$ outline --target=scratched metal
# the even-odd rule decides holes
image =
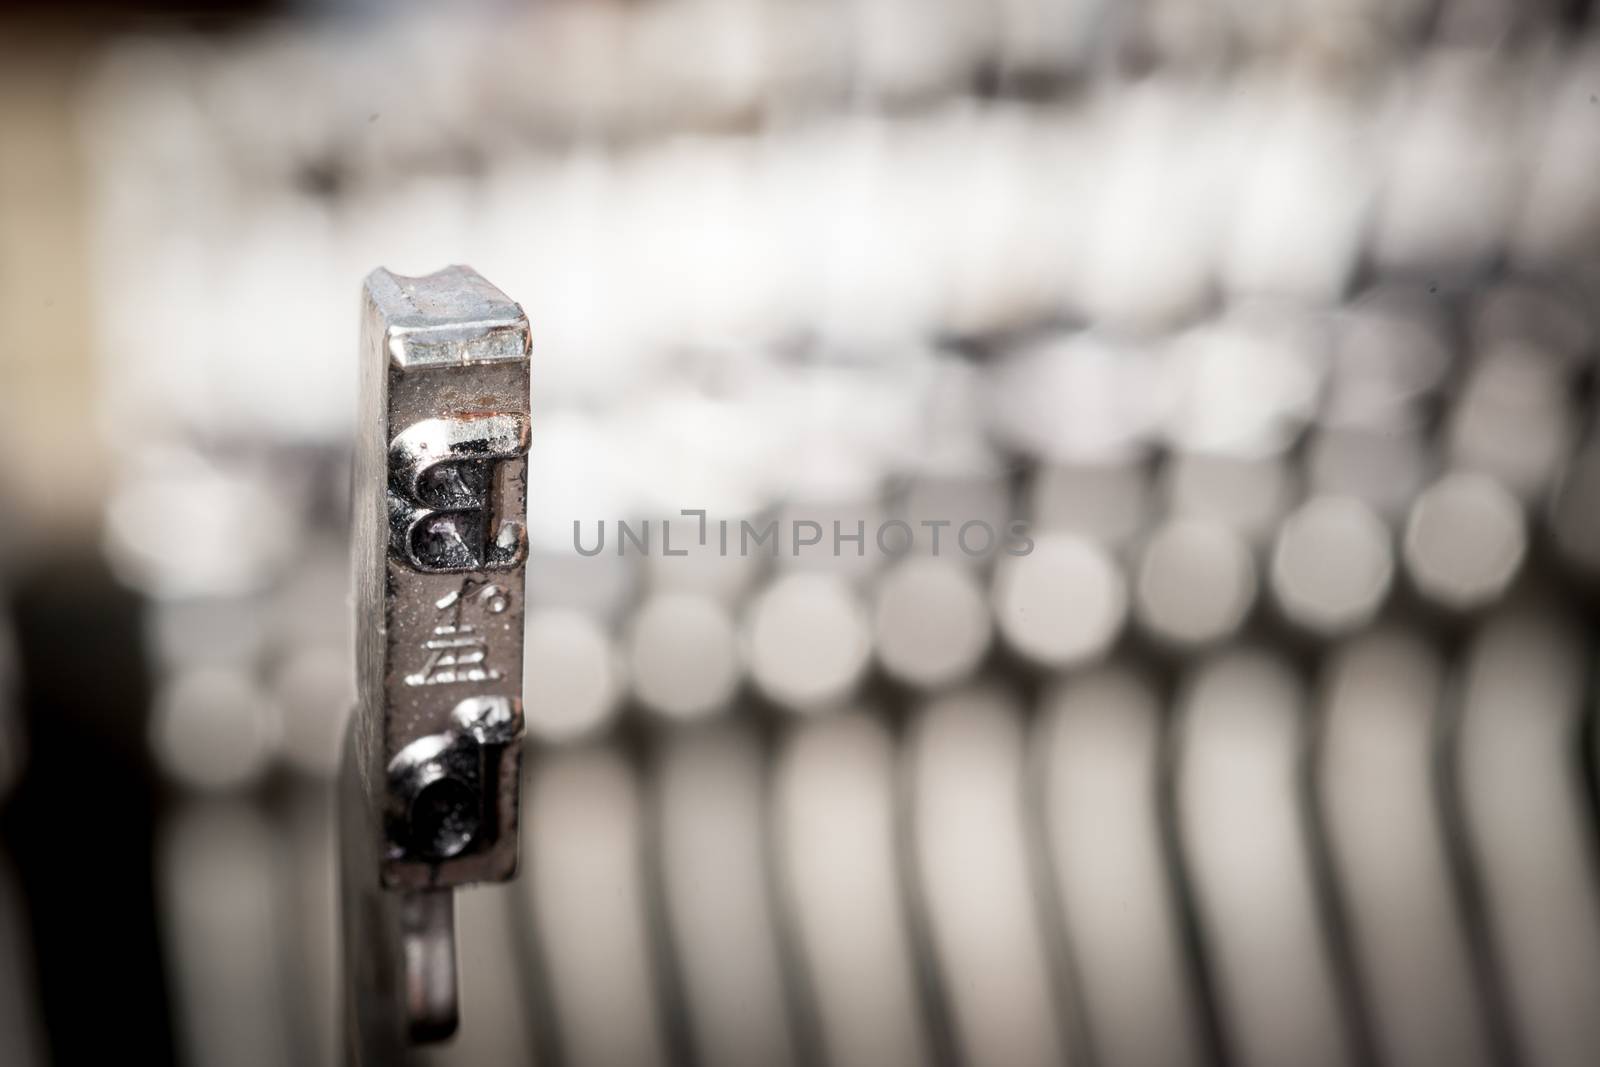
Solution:
[[[361,399],[353,495],[358,704],[354,735],[360,774],[371,813],[395,809],[389,770],[398,752],[420,738],[452,732],[452,712],[462,701],[479,697],[508,697],[521,714],[527,460],[505,444],[505,416],[517,417],[524,450],[529,406],[529,328],[523,310],[467,267],[451,267],[426,277],[404,278],[380,269],[369,276],[365,291],[360,379]],[[441,887],[508,878],[516,868],[519,746],[507,746],[497,773],[486,774],[485,823],[467,851],[439,862],[411,855],[403,843],[388,839],[381,854],[382,883],[394,887]],[[452,457],[464,460],[458,468],[444,462],[431,494],[419,490],[415,466],[403,475],[394,468],[403,442],[414,442],[432,419],[484,426],[494,442]],[[397,498],[407,507],[406,520],[436,521],[445,535],[438,558],[420,560],[404,537],[390,537]],[[460,472],[472,463],[487,477],[477,489]],[[458,535],[481,540],[463,555]]]

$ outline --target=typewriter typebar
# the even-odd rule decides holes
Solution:
[[[347,740],[340,800],[348,1060],[382,1065],[403,1060],[405,1045],[441,1039],[454,1032],[458,1015],[453,889],[470,883],[508,880],[516,871],[522,704],[526,483],[530,428],[529,325],[520,307],[468,267],[455,266],[411,279],[378,268],[365,282],[359,377],[360,401],[352,493],[357,703]]]

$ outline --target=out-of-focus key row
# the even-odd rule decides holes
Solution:
[[[1598,1038],[1589,1006],[1600,992],[1600,916],[1593,858],[1594,808],[1579,743],[1593,711],[1586,633],[1552,600],[1518,597],[1453,647],[1408,622],[1385,623],[1308,661],[1255,640],[1205,655],[1168,674],[1131,655],[1033,686],[988,673],[931,697],[884,694],[816,715],[770,717],[743,703],[735,714],[703,722],[662,721],[622,739],[533,748],[529,766],[522,879],[463,898],[465,1024],[457,1046],[431,1055],[443,1062],[924,1064],[1368,1062],[1584,1064]],[[197,800],[168,828],[162,862],[189,1046],[197,1062],[287,1062],[283,1033],[331,1039],[327,994],[325,914],[331,914],[326,828],[315,817],[234,800]],[[253,1018],[319,1019],[323,1029],[255,1032],[222,1009],[249,990]],[[279,967],[307,978],[279,987]]]

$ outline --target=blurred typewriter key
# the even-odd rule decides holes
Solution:
[[[708,717],[724,709],[739,685],[742,670],[734,625],[725,607],[713,598],[684,593],[666,593],[652,596],[634,611],[625,643],[627,671],[633,694],[643,706],[669,719],[685,720]]]
[[[961,1064],[1047,1065],[1066,1061],[1065,996],[1056,981],[1061,968],[1051,957],[1033,865],[1034,844],[1024,812],[1024,733],[1016,699],[998,687],[974,685],[935,698],[914,713],[905,755],[915,890],[937,963],[938,986],[953,1027]]]
[[[1201,519],[1179,518],[1164,523],[1151,532],[1140,550],[1134,585],[1134,611],[1139,624],[1160,642],[1186,652],[1219,643],[1236,634],[1256,603],[1258,584],[1250,549],[1233,529],[1219,522]]]
[[[828,574],[796,573],[779,578],[753,598],[743,625],[746,655],[755,684],[774,702],[793,710],[806,712],[831,708],[848,698],[862,678],[871,656],[871,626],[857,592],[848,582]]]
[[[657,846],[668,926],[697,1060],[706,1067],[742,1067],[750,1063],[784,1067],[797,1063],[797,1047],[785,966],[780,950],[768,860],[770,813],[762,738],[748,721],[725,719],[662,730],[653,767],[652,804],[659,835]]]
[[[361,404],[352,496],[357,648],[357,706],[347,742],[341,794],[342,881],[350,1059],[357,1064],[403,1062],[407,1044],[444,1038],[455,1030],[459,1012],[453,890],[457,885],[509,879],[516,869],[524,625],[524,568],[527,560],[526,469],[529,440],[529,329],[522,309],[469,268],[451,267],[426,277],[406,278],[378,269],[366,281],[359,377]]]
[[[1527,548],[1524,518],[1519,504],[1499,483],[1481,474],[1449,473],[1425,489],[1412,504],[1403,534],[1402,557],[1414,587],[1431,602],[1453,611],[1469,611],[1489,605],[1503,596],[1521,569]]]
[[[888,674],[914,687],[936,689],[968,677],[976,668],[990,646],[992,621],[982,588],[968,570],[950,559],[912,558],[892,566],[879,580],[874,603],[874,644],[880,661]]]
[[[564,743],[601,732],[616,716],[623,687],[621,660],[610,635],[595,619],[580,611],[558,608],[530,609],[525,630],[525,705],[529,737],[548,743]]]
[[[1337,979],[1321,907],[1307,820],[1303,816],[1301,776],[1306,724],[1301,685],[1283,661],[1253,648],[1224,652],[1198,666],[1187,680],[1178,711],[1175,772],[1178,831],[1186,875],[1192,891],[1231,1063],[1260,1067],[1289,1063],[1345,1067],[1358,1059]]]
[[[1122,631],[1129,601],[1124,578],[1107,552],[1092,541],[1071,534],[1046,534],[1036,537],[1033,550],[1027,555],[1006,557],[997,565],[990,594],[999,630],[1010,646],[1032,662],[1047,668],[1068,668],[1102,657]]]
[[[1381,627],[1356,638],[1333,653],[1322,682],[1321,719],[1315,751],[1314,786],[1353,943],[1354,965],[1373,1019],[1380,1061],[1400,1067],[1428,1067],[1445,1063],[1481,1067],[1497,1062],[1489,1024],[1491,1019],[1451,864],[1450,824],[1440,808],[1437,741],[1444,697],[1444,664],[1413,632]]]
[[[785,926],[793,938],[806,1001],[816,1020],[820,1058],[833,1067],[923,1067],[933,1061],[934,1048],[920,991],[897,837],[897,780],[893,742],[878,718],[850,710],[837,715],[797,720],[783,741],[774,771],[776,865]]]
[[[197,667],[172,674],[154,698],[150,722],[150,744],[158,764],[173,781],[196,790],[240,790],[261,780],[277,756],[282,734],[281,709],[247,672],[233,666]]]
[[[1143,1067],[1198,1067],[1209,1062],[1196,996],[1196,973],[1186,952],[1175,886],[1164,850],[1158,798],[1161,787],[1162,712],[1151,686],[1127,666],[1108,665],[1056,686],[1047,693],[1033,731],[1032,753],[1051,885],[1057,897],[1092,1062]]]
[[[1592,812],[1579,746],[1593,697],[1587,682],[1592,654],[1581,634],[1554,604],[1532,602],[1512,604],[1482,625],[1461,667],[1451,766],[1471,856],[1480,873],[1492,953],[1509,1001],[1513,1041],[1526,1062],[1559,1066],[1589,1063],[1600,1042],[1600,1017],[1592,1008],[1600,998],[1600,894],[1594,862]]]
[[[638,775],[616,749],[591,744],[550,750],[530,760],[522,831],[527,870],[520,880],[525,934],[535,948],[537,966],[548,987],[553,1017],[535,1023],[549,1028],[561,1062],[576,1067],[661,1067],[671,1061],[662,1011],[645,856],[646,824]]]
[[[1353,632],[1368,624],[1380,609],[1393,581],[1394,563],[1390,532],[1369,508],[1355,499],[1326,496],[1313,498],[1291,514],[1280,529],[1271,557],[1270,580],[1275,599],[1285,616],[1314,635],[1331,637]]]

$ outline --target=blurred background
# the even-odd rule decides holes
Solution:
[[[522,875],[515,884],[462,895],[463,1029],[427,1063],[630,1065],[1592,1065],[1600,1055],[1600,926],[1595,733],[1600,511],[1594,309],[1600,290],[1600,34],[1588,0],[585,0],[417,5],[327,1],[217,5],[20,4],[0,15],[0,868],[0,1063],[332,1064],[338,1033],[331,780],[353,683],[346,521],[360,279],[378,264],[409,275],[467,262],[525,305],[535,332]],[[721,552],[683,511],[782,532],[777,551]],[[619,551],[618,520],[655,527],[652,551]]]

